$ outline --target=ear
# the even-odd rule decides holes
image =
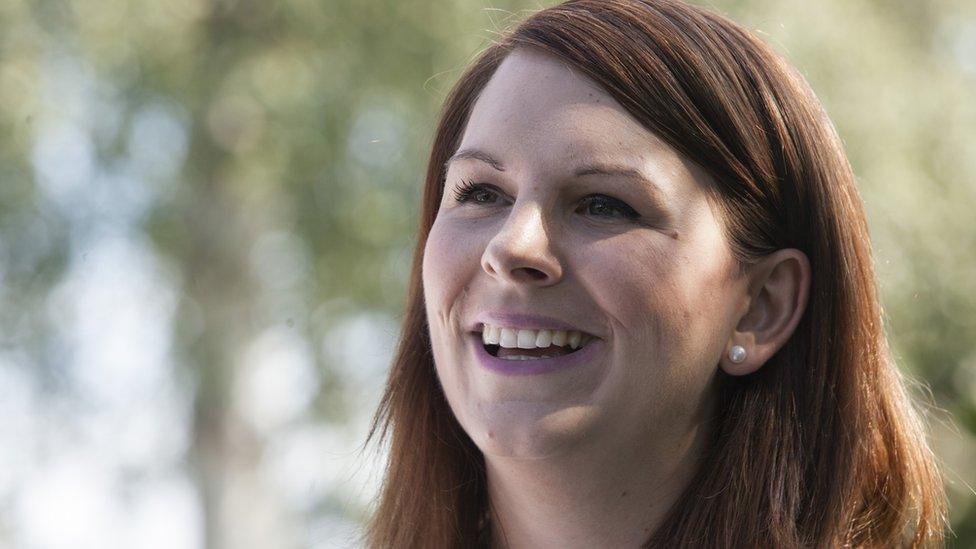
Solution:
[[[727,344],[720,365],[725,372],[731,375],[744,375],[755,372],[781,348],[793,333],[806,308],[811,277],[810,262],[804,253],[796,249],[783,249],[770,254],[749,269],[749,297],[735,329]],[[738,363],[733,362],[729,356],[732,346],[741,345],[746,351],[744,359]]]

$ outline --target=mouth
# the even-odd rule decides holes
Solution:
[[[549,359],[577,353],[598,338],[588,333],[572,330],[537,330],[495,326],[483,324],[480,333],[475,333],[480,336],[483,347],[490,356],[505,360],[515,361]]]
[[[563,372],[586,366],[595,367],[601,363],[605,348],[603,339],[583,332],[577,332],[574,336],[568,331],[561,334],[554,330],[539,330],[505,329],[479,326],[469,333],[477,361],[480,365],[491,372],[505,376],[530,376]],[[532,334],[537,339],[531,340]]]
[[[489,355],[506,360],[529,360],[548,359],[575,353],[579,350],[566,347],[553,346],[545,349],[510,349],[504,348],[499,345],[484,345],[485,350]]]

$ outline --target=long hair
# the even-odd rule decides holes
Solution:
[[[485,50],[461,77],[446,99],[430,152],[402,335],[369,437],[389,442],[389,459],[379,501],[365,534],[370,547],[470,547],[486,544],[488,502],[484,458],[453,416],[436,377],[424,308],[421,269],[423,250],[443,193],[445,161],[456,151],[473,104],[505,56],[516,48],[533,48],[566,61],[598,84],[647,129],[708,172],[734,256],[742,268],[781,248],[798,248],[810,259],[812,279],[807,308],[791,339],[757,372],[740,378],[720,373],[713,428],[694,477],[644,547],[916,547],[940,545],[945,527],[945,499],[940,471],[926,441],[923,424],[887,348],[865,215],[852,170],[833,125],[803,78],[767,45],[728,18],[676,0],[573,0],[537,12]]]

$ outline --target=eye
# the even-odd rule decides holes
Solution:
[[[583,199],[577,212],[581,212],[592,216],[608,218],[637,219],[641,215],[628,205],[620,200],[604,195],[590,195]]]
[[[604,195],[591,195],[583,198],[579,207],[575,212],[602,218],[616,218],[632,220],[640,218],[640,214],[621,200]],[[471,202],[478,205],[492,205],[497,203],[501,197],[501,192],[493,185],[462,180],[462,184],[455,188],[454,195],[456,202],[461,203]]]
[[[454,194],[455,200],[459,203],[473,202],[477,204],[493,204],[498,201],[499,196],[497,191],[493,186],[480,183],[474,183],[470,181],[465,181],[454,190]]]

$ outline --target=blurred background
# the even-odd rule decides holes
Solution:
[[[438,107],[463,67],[498,31],[551,2],[500,0],[287,0],[0,0],[0,547],[223,549],[352,547],[378,485],[383,449],[360,450],[388,368],[404,300],[424,166]],[[955,547],[976,547],[976,80],[976,4],[970,0],[718,0],[708,5],[755,30],[798,66],[822,99],[845,141],[867,206],[891,341],[903,371],[932,390],[926,412],[934,445],[947,470]]]

